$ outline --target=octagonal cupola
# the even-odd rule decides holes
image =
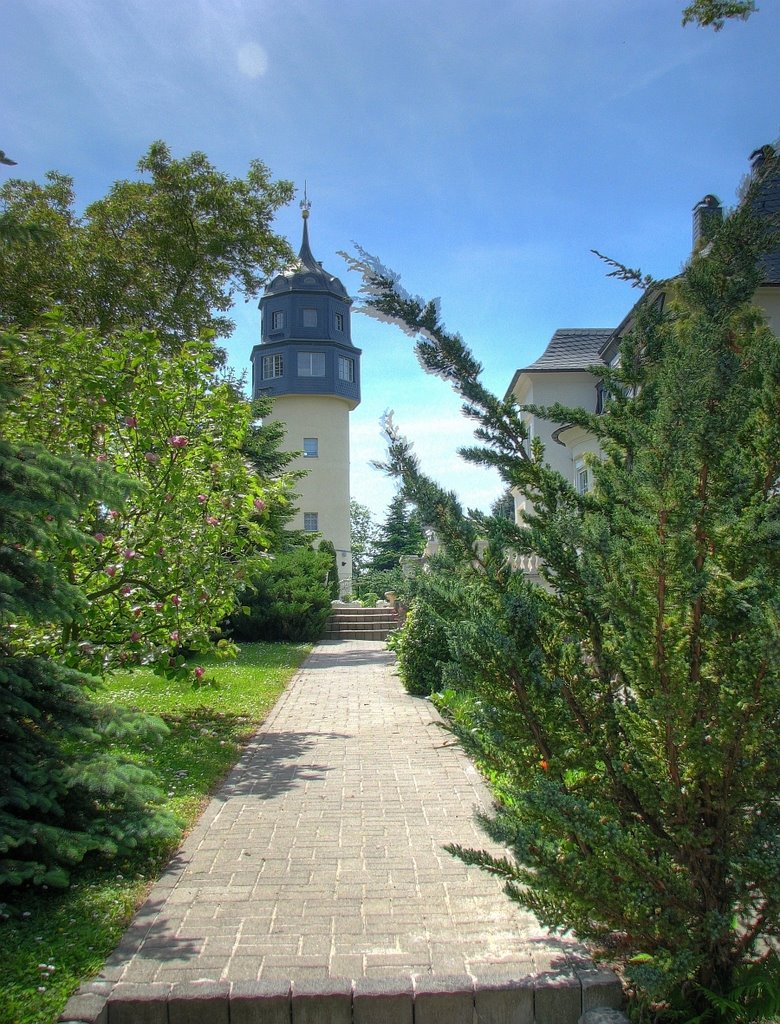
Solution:
[[[261,317],[261,341],[252,351],[253,392],[255,396],[264,393],[277,397],[284,395],[329,395],[346,401],[351,410],[360,402],[360,351],[351,342],[351,300],[342,282],[323,268],[313,256],[309,241],[308,222],[311,203],[305,197],[302,202],[303,236],[297,262],[274,277],[268,284],[260,301]]]

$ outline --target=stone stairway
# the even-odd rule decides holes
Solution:
[[[335,605],[325,625],[323,640],[353,639],[358,640],[386,640],[389,632],[397,628],[399,624],[397,613],[393,607],[365,608],[352,605]]]

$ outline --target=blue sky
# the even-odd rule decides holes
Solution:
[[[225,172],[242,176],[252,158],[263,159],[276,177],[309,184],[311,245],[316,257],[355,294],[359,285],[336,253],[357,242],[399,273],[408,290],[440,299],[446,326],[461,333],[485,367],[485,383],[503,394],[517,368],[534,360],[557,327],[615,325],[637,297],[628,286],[608,279],[592,248],[660,277],[676,272],[689,254],[692,206],[709,191],[732,205],[752,150],[780,135],[780,4],[764,0],[750,21],[729,23],[720,33],[680,24],[684,0],[500,0],[487,4],[450,0],[166,0],[0,0],[0,35],[4,42],[5,85],[0,96],[1,147],[19,162],[13,173],[38,180],[50,168],[73,175],[81,205],[103,194],[115,179],[133,176],[135,164],[150,142],[161,137],[179,157],[199,148]],[[471,441],[471,430],[446,384],[421,374],[407,336],[355,314],[352,337],[363,350],[363,403],[352,415],[352,495],[381,515],[394,487],[367,464],[384,452],[378,422],[385,408],[394,408],[396,423],[415,443],[425,469],[475,507],[487,507],[502,489],[496,476],[458,461],[454,449]],[[260,329],[256,303],[240,303],[234,312],[238,327],[228,346],[231,364],[243,372]],[[299,247],[301,224],[297,201],[278,215],[277,229]]]

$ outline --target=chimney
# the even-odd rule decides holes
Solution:
[[[716,196],[709,194],[702,199],[693,209],[693,251],[697,252],[711,240],[723,220],[723,207]]]

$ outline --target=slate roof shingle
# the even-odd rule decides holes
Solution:
[[[542,355],[521,372],[546,371],[570,371],[585,370],[592,366],[604,362],[599,352],[613,333],[614,328],[561,328],[555,332]]]

